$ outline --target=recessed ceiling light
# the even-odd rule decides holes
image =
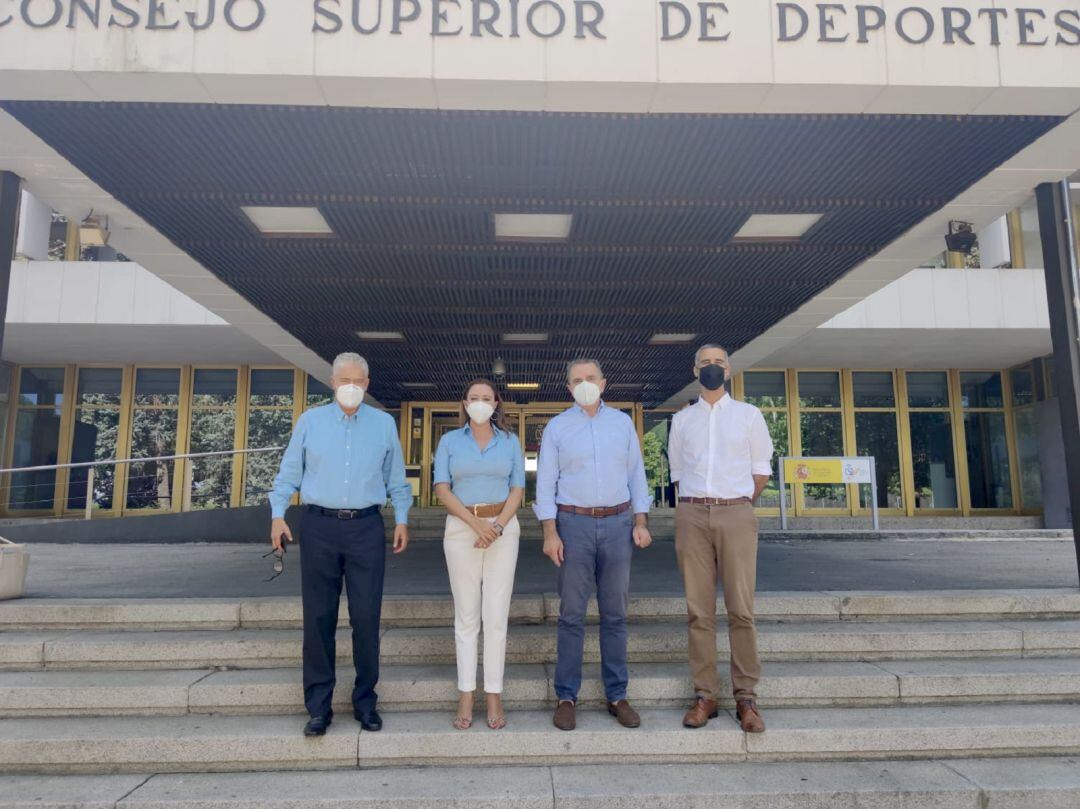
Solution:
[[[538,390],[540,386],[539,383],[532,382],[530,383],[522,383],[509,383],[505,386],[510,390]]]
[[[548,342],[550,337],[548,333],[509,333],[501,335],[504,343],[541,343]]]
[[[389,341],[400,342],[405,341],[404,333],[398,332],[361,331],[360,331],[356,333],[360,339],[370,341]]]
[[[331,235],[333,231],[319,210],[314,207],[282,206],[242,206],[241,210],[262,234],[277,236],[308,236]]]
[[[817,213],[804,213],[800,214],[752,214],[733,237],[737,240],[762,240],[781,239],[792,240],[800,238],[815,224],[822,218],[823,214]]]
[[[573,217],[569,214],[495,213],[495,239],[522,241],[564,241],[569,238]]]
[[[697,334],[687,333],[656,333],[648,341],[650,345],[686,344],[691,342],[696,338]]]

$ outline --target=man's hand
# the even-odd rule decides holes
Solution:
[[[634,544],[639,548],[648,548],[652,543],[652,539],[651,534],[647,526],[643,524],[639,524],[634,526],[632,533]]]
[[[564,545],[561,539],[555,531],[550,532],[545,532],[543,551],[544,555],[551,559],[557,567],[561,567],[564,560]]]
[[[293,542],[291,531],[286,521],[282,518],[274,518],[271,525],[270,536],[273,549],[279,552],[284,552],[284,544]]]
[[[409,540],[408,529],[407,525],[399,524],[395,526],[393,542],[393,553],[398,554],[402,552],[407,548]]]

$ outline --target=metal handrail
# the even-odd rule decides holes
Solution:
[[[84,518],[88,520],[92,518],[93,502],[93,488],[95,480],[94,468],[100,466],[114,466],[128,464],[188,460],[211,457],[218,457],[273,452],[284,450],[284,446],[181,454],[140,458],[111,459],[98,461],[0,469],[0,475],[29,472],[87,468],[87,474]],[[185,512],[190,510],[193,465],[189,463],[183,465],[184,478],[181,511]]]
[[[251,454],[284,450],[285,446],[272,447],[182,454],[176,455],[103,460],[99,461],[0,469],[0,475],[19,472],[43,471],[65,469],[84,468],[107,465],[165,461],[240,454]]]

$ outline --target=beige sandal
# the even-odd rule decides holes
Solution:
[[[473,723],[472,712],[474,706],[470,704],[470,712],[468,716],[462,714],[460,700],[458,712],[453,721],[453,727],[459,730],[467,730],[471,728]]]
[[[487,726],[493,730],[499,730],[505,728],[507,724],[505,715],[500,702],[500,708],[499,713],[493,715],[489,713],[487,720]]]

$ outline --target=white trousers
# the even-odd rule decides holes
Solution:
[[[463,692],[473,692],[476,688],[479,634],[482,626],[484,639],[484,690],[488,693],[502,693],[508,620],[519,546],[520,526],[516,516],[506,527],[502,536],[485,549],[474,548],[477,536],[465,522],[449,514],[445,526],[444,548],[454,602],[458,689]]]

